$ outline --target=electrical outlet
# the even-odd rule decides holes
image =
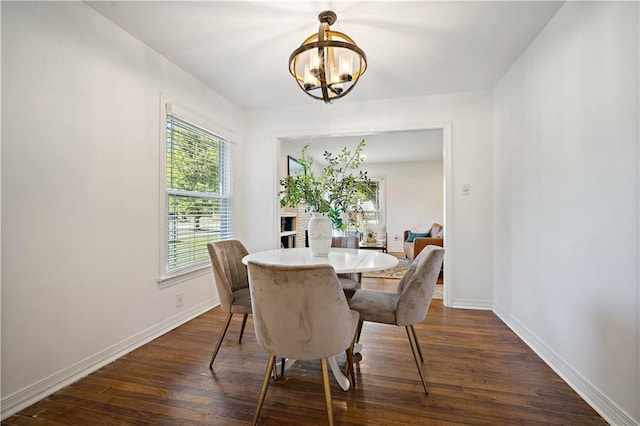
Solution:
[[[182,307],[183,305],[183,293],[177,293],[176,296],[176,307]]]

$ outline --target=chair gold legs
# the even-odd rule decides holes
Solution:
[[[253,421],[253,425],[257,425],[259,415],[264,401],[269,384],[270,379],[272,371],[274,368],[276,357],[274,356],[270,356],[266,367],[262,385],[258,400],[256,409]]]
[[[411,348],[426,395],[428,395],[428,388],[425,373],[423,366],[424,360],[415,329],[413,325],[404,326],[408,336]],[[347,363],[345,366],[344,373],[345,377],[351,374],[352,387],[356,387],[353,360],[353,349],[356,342],[359,342],[361,332],[363,325],[363,320],[360,319],[352,345],[347,350]]]
[[[240,344],[241,342],[244,330],[246,325],[248,314],[244,314],[243,317],[242,324],[240,332],[239,341]]]
[[[420,359],[421,356],[419,347],[417,345],[417,341],[415,337],[415,332],[412,328],[412,326],[407,326],[405,327],[410,343],[411,347],[414,357],[423,385],[426,395],[428,395],[428,389],[425,376]]]
[[[413,334],[416,344],[417,349],[420,357],[421,362],[424,363],[424,360],[420,345],[418,339],[417,334],[415,330],[414,325],[410,325],[411,330]]]
[[[347,360],[344,371],[344,376],[350,376],[351,380],[351,386],[355,388],[356,386],[356,382],[355,375],[353,350],[358,336],[356,331],[352,340],[350,347],[346,350],[346,354]],[[358,325],[361,326],[362,322]]]
[[[324,357],[321,361],[321,366],[325,399],[327,414],[328,422],[329,426],[333,426],[332,400],[331,395],[329,379],[328,372],[327,361]]]
[[[354,364],[353,349],[353,345],[346,350],[346,359],[347,357],[345,368],[343,374],[350,378],[350,383],[351,387],[355,388],[356,384]]]
[[[211,369],[214,361],[216,357],[228,328],[232,318],[233,314],[229,312],[226,319],[224,324],[220,335],[219,336],[217,343],[210,360],[209,368]]]
[[[361,319],[359,319],[359,322],[357,328],[356,334],[356,338],[355,342],[358,343],[359,343],[361,335],[363,325],[364,321]]]
[[[256,409],[252,423],[254,426],[258,424],[258,420],[268,388],[270,379],[275,366],[276,356],[270,356],[266,367],[260,392],[257,403]],[[327,413],[328,422],[329,426],[333,426],[332,399],[331,395],[327,361],[326,359],[321,359],[321,367],[323,383],[323,387],[325,396],[325,402]]]

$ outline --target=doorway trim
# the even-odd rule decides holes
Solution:
[[[443,176],[444,239],[445,256],[444,269],[443,302],[445,306],[452,306],[452,297],[455,284],[453,280],[453,269],[455,256],[454,243],[453,216],[454,212],[453,195],[453,158],[452,121],[437,121],[407,125],[402,125],[380,129],[372,131],[355,128],[337,133],[323,133],[319,131],[311,133],[299,131],[278,133],[274,138],[275,158],[275,171],[282,170],[282,152],[281,148],[282,140],[305,138],[314,139],[320,137],[324,138],[344,136],[362,136],[407,131],[442,130],[443,156]],[[279,221],[280,209],[279,203],[275,203],[276,207],[274,229],[278,229],[280,225]],[[275,194],[279,193],[280,189],[278,179],[275,179]]]

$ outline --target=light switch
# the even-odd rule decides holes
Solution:
[[[470,185],[468,184],[463,184],[462,187],[462,195],[469,195],[470,193]]]

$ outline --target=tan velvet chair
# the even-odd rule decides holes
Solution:
[[[227,316],[211,358],[209,368],[211,368],[214,362],[232,318],[233,314],[243,314],[243,319],[239,339],[239,344],[241,342],[248,315],[252,313],[247,268],[242,262],[242,258],[249,253],[239,240],[225,240],[207,244],[216,287],[220,301],[220,306]]]
[[[346,297],[350,299],[356,291],[361,288],[362,274],[360,273],[340,273],[338,277]],[[332,247],[343,248],[348,248],[359,249],[359,241],[357,236],[350,236],[348,237],[332,237]]]
[[[360,321],[358,327],[358,336],[361,330],[363,321],[368,321],[405,327],[413,354],[423,385],[425,394],[429,394],[425,375],[422,365],[424,361],[414,325],[421,322],[425,319],[444,257],[444,249],[436,246],[427,246],[412,263],[408,270],[398,284],[396,292],[385,292],[362,289],[357,291],[350,302],[350,307],[360,313]],[[352,364],[347,367],[353,369]]]
[[[255,333],[258,344],[270,354],[266,368],[253,422],[256,425],[265,398],[276,357],[290,358],[300,360],[320,360],[323,380],[326,407],[329,424],[333,424],[332,404],[327,364],[327,358],[346,350],[349,366],[353,363],[351,350],[355,339],[355,333],[359,318],[359,313],[350,310],[334,269],[329,265],[292,266],[272,265],[252,261],[248,264]]]

